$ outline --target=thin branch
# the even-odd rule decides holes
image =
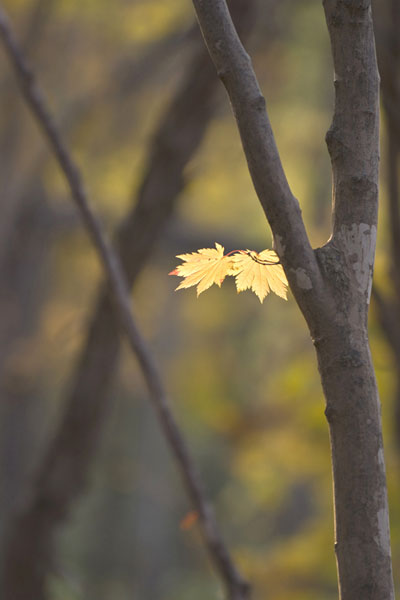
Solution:
[[[376,309],[379,322],[389,344],[396,358],[396,361],[400,363],[400,322],[398,317],[397,304],[396,305],[383,295],[376,284],[374,284],[372,290],[372,297],[374,301],[374,305]]]
[[[398,171],[400,152],[400,147],[394,131],[390,126],[391,122],[390,117],[387,129],[387,145],[388,151],[387,162],[387,170],[389,215],[389,223],[391,254],[391,273],[396,294],[398,301],[398,307],[400,307],[400,205],[400,191]]]
[[[394,411],[394,429],[397,444],[400,448],[400,270],[400,196],[399,173],[400,143],[400,39],[400,3],[396,0],[388,0],[375,3],[374,21],[377,46],[378,65],[381,76],[382,103],[386,116],[386,161],[387,197],[389,218],[388,223],[388,228],[390,240],[390,250],[388,276],[393,286],[393,296],[381,293],[374,282],[372,293],[380,324],[383,332],[392,350],[395,364],[396,384]]]
[[[395,379],[393,418],[393,429],[398,450],[400,450],[400,330],[399,307],[399,298],[395,298],[392,302],[382,294],[374,282],[372,290],[372,297],[380,326],[392,351],[393,357],[393,367]]]
[[[377,7],[378,16],[375,27],[376,32],[378,63],[381,76],[381,86],[383,101],[383,105],[386,115],[387,157],[387,188],[389,215],[389,226],[391,249],[391,276],[394,281],[394,286],[398,302],[397,311],[400,306],[400,197],[399,174],[400,138],[400,6],[398,0],[390,0]]]
[[[283,169],[268,116],[265,107],[265,101],[261,91],[249,57],[240,40],[233,23],[225,0],[193,0],[198,20],[207,46],[219,76],[228,92],[239,130],[250,173],[257,193],[273,232],[276,250],[281,260],[293,292],[307,318],[310,301],[314,302],[323,295],[323,284],[317,262],[306,233],[298,202],[292,194]]]
[[[400,139],[400,112],[399,107],[400,85],[400,73],[399,69],[400,53],[400,3],[396,0],[374,0],[374,26],[377,45],[377,53],[379,70],[381,78],[381,87],[383,94],[383,105],[387,118],[390,123],[390,129],[399,141]]]
[[[37,44],[43,39],[42,35],[43,31],[52,15],[53,12],[57,6],[57,0],[37,0],[37,1],[32,8],[27,27],[25,32],[23,46],[24,52],[29,53],[33,52]]]
[[[29,68],[3,11],[0,8],[0,35],[5,49],[17,76],[24,97],[47,139],[65,176],[73,198],[86,228],[92,240],[108,280],[115,308],[131,347],[136,356],[141,368],[163,431],[179,467],[185,487],[198,513],[206,545],[213,562],[229,593],[231,599],[245,599],[248,595],[248,586],[239,573],[222,539],[212,510],[205,497],[199,475],[190,455],[185,441],[169,405],[158,369],[150,352],[136,325],[131,308],[131,301],[128,289],[119,260],[104,235],[100,224],[90,208],[80,172],[63,141],[36,81],[33,73]],[[14,594],[13,600],[18,600]]]

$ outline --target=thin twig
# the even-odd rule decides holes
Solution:
[[[134,320],[129,292],[117,256],[103,233],[100,223],[90,208],[80,172],[63,141],[33,73],[28,66],[5,14],[0,7],[0,35],[5,49],[16,74],[24,97],[38,123],[49,143],[65,176],[73,198],[101,262],[107,277],[112,294],[115,308],[131,347],[136,356],[141,368],[163,431],[178,464],[187,491],[198,513],[206,545],[213,563],[224,583],[232,600],[239,600],[248,597],[249,589],[234,563],[218,529],[212,509],[205,496],[198,472],[189,453],[188,448],[170,407],[157,366]]]
[[[381,327],[392,350],[395,365],[396,381],[394,412],[394,426],[396,442],[400,448],[400,314],[400,185],[398,167],[400,156],[400,113],[399,109],[400,101],[400,41],[399,37],[400,23],[400,5],[398,0],[388,0],[382,3],[376,0],[375,21],[375,33],[377,48],[378,63],[381,79],[382,104],[386,118],[386,156],[387,204],[389,217],[388,226],[390,249],[388,276],[393,288],[390,294],[382,292],[374,281],[372,295]]]
[[[114,377],[119,355],[120,332],[107,287],[103,282],[92,310],[87,335],[68,386],[63,415],[34,475],[22,510],[15,513],[11,521],[4,553],[5,588],[12,590],[14,600],[16,593],[34,596],[38,600],[42,600],[47,576],[53,565],[53,544],[58,527],[68,519],[71,509],[87,483],[88,474],[111,403],[110,386]],[[201,142],[217,103],[216,98],[219,83],[196,23],[189,31],[193,31],[193,56],[186,66],[182,80],[156,128],[148,150],[148,159],[139,189],[132,199],[132,207],[119,226],[115,238],[115,246],[125,274],[127,284],[132,287],[166,224],[172,215],[181,191],[186,183],[184,171]],[[232,0],[230,5],[241,35],[246,36],[254,24],[255,0]],[[157,52],[148,56],[161,58],[160,48],[166,49],[166,41],[157,44]],[[180,47],[187,36],[175,33],[174,39],[181,39]],[[123,78],[117,76],[117,90],[121,91]],[[149,63],[142,57],[136,66]],[[134,85],[130,72],[129,86]],[[137,76],[143,69],[135,68]],[[143,83],[143,78],[139,76],[139,85]]]

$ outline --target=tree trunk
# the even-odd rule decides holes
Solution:
[[[329,423],[331,444],[334,488],[335,524],[335,549],[339,576],[340,596],[341,600],[372,599],[394,599],[391,568],[391,560],[384,458],[381,430],[380,405],[368,343],[366,329],[344,333],[336,332],[331,337],[317,343],[318,362],[327,405],[325,413]]]
[[[249,58],[234,29],[224,0],[192,0],[211,56],[230,97],[254,185],[273,232],[276,249],[296,300],[308,324],[317,352],[320,373],[326,400],[326,414],[330,429],[334,485],[336,552],[341,600],[390,600],[394,598],[391,564],[388,511],[379,401],[368,342],[367,318],[372,280],[376,235],[378,195],[379,133],[379,78],[376,62],[370,0],[324,0],[324,8],[331,41],[335,73],[335,108],[333,121],[326,138],[333,170],[333,237],[322,249],[312,250],[303,223],[298,203],[291,192],[283,170],[262,96]]]
[[[335,71],[335,109],[333,121],[327,136],[327,144],[331,156],[333,175],[334,226],[332,241],[318,252],[322,272],[331,286],[334,303],[333,324],[329,323],[316,344],[320,371],[327,404],[326,413],[330,429],[334,485],[336,552],[339,578],[340,596],[343,600],[362,598],[374,600],[394,598],[391,562],[388,509],[379,399],[368,342],[367,316],[373,272],[377,218],[379,147],[379,108],[378,99],[379,79],[376,62],[370,2],[342,2],[327,0],[324,4],[328,27],[330,32]]]

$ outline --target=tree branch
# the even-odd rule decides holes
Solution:
[[[393,288],[393,298],[380,292],[374,283],[373,290],[373,298],[382,330],[392,350],[395,364],[396,387],[394,413],[394,428],[397,444],[400,449],[400,290],[400,189],[399,180],[400,136],[400,41],[399,37],[400,25],[400,3],[396,0],[376,1],[374,20],[377,48],[378,64],[381,77],[382,102],[386,118],[385,128],[386,136],[386,169],[388,213],[388,228],[390,239],[390,250],[388,274]]]
[[[292,290],[307,319],[310,315],[310,305],[321,301],[324,295],[323,284],[316,258],[307,237],[298,202],[292,194],[283,169],[268,116],[265,107],[265,102],[248,55],[239,39],[228,10],[225,0],[193,0],[198,20],[207,46],[219,76],[228,92],[240,134],[249,169],[256,191],[272,230],[276,249],[286,273]]]
[[[400,93],[400,74],[399,70],[400,52],[399,30],[400,24],[400,5],[398,0],[376,0],[373,2],[374,10],[374,26],[377,45],[378,66],[381,78],[381,87],[383,94],[383,106],[388,120],[390,129],[399,141],[400,139],[400,114],[398,100]]]
[[[386,132],[387,140],[386,151],[387,167],[386,172],[389,215],[389,226],[391,250],[391,260],[390,275],[394,282],[395,293],[398,299],[398,311],[400,306],[400,191],[398,170],[400,154],[400,40],[399,32],[400,28],[400,3],[396,0],[388,0],[376,6],[375,33],[376,31],[378,63],[381,76],[382,103],[386,114]]]
[[[206,499],[199,476],[188,450],[186,442],[172,413],[156,364],[137,327],[132,312],[129,291],[117,256],[103,234],[101,226],[91,210],[80,172],[64,144],[43,96],[36,82],[34,75],[27,65],[4,12],[0,8],[0,35],[5,49],[17,76],[24,97],[39,125],[47,139],[65,177],[75,203],[95,248],[107,277],[113,300],[113,305],[130,345],[138,360],[163,431],[179,467],[185,487],[198,513],[206,545],[213,563],[228,591],[231,599],[245,599],[248,595],[248,586],[241,576],[232,560],[219,532],[212,509]],[[21,600],[32,594],[27,580],[26,587],[20,597],[8,588],[6,596],[9,600]],[[47,482],[53,489],[57,487],[57,481]],[[27,560],[26,549],[21,555]],[[43,518],[53,518],[51,514]],[[59,475],[54,473],[56,480]]]
[[[375,305],[379,322],[383,332],[394,354],[397,358],[397,362],[400,362],[400,323],[398,318],[397,301],[395,305],[384,296],[382,294],[376,285],[374,283],[372,291],[372,295]]]

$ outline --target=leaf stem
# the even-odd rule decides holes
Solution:
[[[258,258],[253,255],[257,253],[256,252],[251,250],[233,250],[223,256],[227,257],[236,253],[246,254],[250,256],[254,261],[260,264],[268,266],[278,265],[281,264],[280,260],[272,262],[268,261]]]

